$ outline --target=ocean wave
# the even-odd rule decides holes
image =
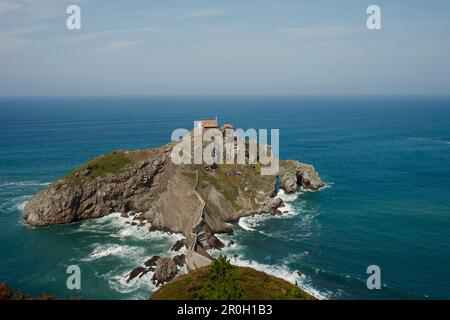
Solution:
[[[23,211],[25,207],[28,202],[28,200],[27,200],[25,201],[24,201],[18,204],[17,207],[18,210]]]
[[[23,210],[26,205],[26,204],[32,196],[28,195],[23,195],[25,196],[20,196],[9,199],[0,205],[0,212],[11,213],[19,211],[23,211]]]
[[[121,258],[133,261],[140,261],[144,255],[144,248],[133,246],[114,244],[95,244],[94,248],[91,252],[86,258],[82,259],[84,261],[92,261],[111,256],[115,256]]]
[[[211,256],[215,257],[220,255],[221,254],[231,255],[236,254],[240,254],[244,251],[246,247],[237,242],[235,235],[216,234],[215,235],[221,242],[225,244],[225,247],[221,249],[209,249],[208,252]],[[229,246],[228,245],[231,240],[235,243],[233,245]]]
[[[238,225],[243,229],[247,231],[258,231],[252,227],[255,225],[256,219],[255,217],[259,217],[257,216],[250,216],[248,217],[244,217],[239,219]]]
[[[174,256],[186,252],[184,247],[177,252],[170,251],[170,247],[177,241],[184,237],[180,234],[173,234],[165,232],[155,231],[149,231],[149,224],[144,227],[134,226],[130,224],[134,219],[131,217],[122,217],[120,213],[114,213],[107,216],[94,220],[84,221],[74,232],[90,232],[96,234],[100,233],[99,239],[107,240],[109,243],[97,243],[90,247],[91,250],[83,260],[91,263],[96,261],[100,261],[109,257],[120,259],[120,263],[115,269],[103,274],[95,273],[96,276],[103,279],[112,290],[125,295],[129,299],[148,299],[150,293],[156,290],[158,287],[151,282],[154,272],[150,271],[141,277],[137,277],[127,282],[128,276],[131,271],[137,267],[142,266],[144,262],[150,257],[154,255],[165,256]],[[177,276],[187,273],[187,267],[180,268]]]
[[[21,181],[17,182],[0,182],[0,187],[19,187],[38,186],[47,186],[51,184],[51,182],[47,182],[31,181]]]
[[[335,183],[333,182],[324,182],[324,186],[323,187],[319,189],[319,191],[321,190],[328,189],[333,187]]]
[[[122,294],[126,294],[135,293],[130,299],[137,300],[144,300],[148,299],[149,295],[153,292],[159,288],[159,286],[156,286],[151,280],[155,272],[150,271],[141,277],[136,277],[129,281],[127,281],[129,273],[132,271],[130,270],[122,270],[120,271],[112,271],[101,275],[96,273],[96,276],[103,279],[107,281],[110,288],[117,292]],[[187,267],[185,265],[179,269],[178,273],[175,278],[188,273]]]
[[[151,271],[141,277],[137,277],[127,282],[128,276],[131,270],[123,270],[118,272],[117,271],[113,271],[103,274],[96,274],[97,277],[107,281],[110,288],[119,293],[124,294],[129,294],[139,290],[143,292],[137,294],[131,299],[147,299],[150,293],[157,289],[155,285],[151,281],[154,273]]]
[[[122,217],[120,213],[113,213],[104,217],[92,220],[83,221],[78,228],[70,231],[70,233],[87,232],[99,234],[107,234],[113,238],[123,239],[132,238],[140,240],[162,240],[174,243],[179,240],[184,239],[182,234],[171,233],[159,231],[149,231],[151,224],[147,222],[146,226],[132,225],[133,217]]]
[[[298,204],[294,207],[293,202],[297,200],[302,193],[298,192],[293,194],[285,194],[284,190],[280,189],[276,196],[282,199],[285,205],[279,209],[284,213],[282,215],[274,216],[268,213],[264,214],[260,214],[244,217],[239,219],[238,225],[243,229],[249,231],[255,231],[263,234],[265,233],[256,229],[256,228],[260,223],[270,219],[282,219],[291,218],[299,214],[302,210],[301,205]]]
[[[29,193],[34,192],[34,189],[27,190],[26,187],[47,186],[51,184],[50,182],[28,181],[19,181],[15,182],[0,182],[0,190],[2,194],[2,198],[7,199],[2,203],[0,205],[0,212],[11,213],[18,211],[22,212],[27,202],[33,195],[28,195],[14,196],[18,194]],[[16,188],[20,188],[20,191],[16,190]]]
[[[292,202],[296,200],[300,194],[298,192],[290,194],[286,194],[284,190],[282,189],[280,189],[277,194],[276,197],[280,197],[284,202]]]

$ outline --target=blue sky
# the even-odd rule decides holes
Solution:
[[[310,0],[207,0],[160,1],[62,0],[0,0],[0,95],[139,95],[162,94],[333,94],[450,93],[450,0],[410,1],[349,0],[345,1]],[[69,31],[66,27],[66,7],[71,4],[80,5],[82,12],[82,30]],[[380,5],[382,12],[382,30],[370,31],[366,28],[366,8],[371,4]]]

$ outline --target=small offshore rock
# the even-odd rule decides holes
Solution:
[[[137,277],[137,276],[141,277],[147,273],[148,271],[147,269],[142,267],[139,267],[132,270],[128,276],[127,282],[128,282]]]
[[[216,249],[220,250],[225,247],[225,244],[220,241],[216,236],[210,236],[207,241],[209,248]]]
[[[184,239],[180,239],[182,240],[179,240],[172,246],[171,250],[176,252],[180,250],[181,248],[185,246],[185,241]]]
[[[177,266],[182,267],[185,263],[185,255],[183,254],[179,255],[177,255],[173,257],[173,260]]]
[[[156,266],[156,269],[153,276],[152,280],[155,284],[159,285],[167,282],[173,279],[177,273],[179,271],[178,270],[177,266],[173,260],[173,259],[166,257],[158,259]]]
[[[154,256],[148,260],[143,264],[148,267],[155,266],[156,266],[158,259],[160,259],[160,256]]]

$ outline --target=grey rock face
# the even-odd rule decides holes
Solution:
[[[263,206],[261,210],[261,213],[275,213],[279,208],[284,206],[284,203],[282,199],[280,198],[276,198],[274,199],[269,199]]]
[[[297,177],[295,173],[295,171],[289,170],[285,168],[280,168],[279,171],[278,177],[281,183],[282,187],[282,188],[285,192],[287,194],[295,193],[297,189],[298,185],[297,184]]]
[[[313,190],[318,190],[323,187],[324,187],[324,183],[321,180],[313,165],[301,163],[298,163],[296,173],[296,175],[301,184],[302,187],[306,189]]]
[[[287,194],[295,193],[299,185],[305,189],[317,191],[324,185],[315,169],[313,165],[301,163],[297,161],[289,160],[285,160],[282,165],[277,176],[281,182],[282,188]]]
[[[178,251],[183,247],[185,246],[185,241],[184,239],[180,239],[182,240],[178,240],[172,247],[171,250],[174,251]]]
[[[128,274],[127,282],[128,282],[137,277],[141,277],[147,273],[148,273],[149,270],[145,268],[141,267],[138,267],[131,271],[129,275]]]
[[[158,285],[162,284],[171,280],[174,278],[178,271],[177,265],[176,264],[173,260],[173,259],[166,257],[158,259],[156,266],[156,269],[153,277],[152,280]]]
[[[157,262],[160,258],[159,256],[153,256],[153,257],[147,260],[144,264],[145,266],[150,267],[156,266]]]
[[[176,265],[180,267],[182,267],[185,263],[185,258],[186,258],[184,254],[180,254],[182,255],[177,255],[173,257],[173,260]]]
[[[116,174],[109,174],[101,177],[93,178],[84,177],[74,182],[69,176],[58,181],[36,195],[27,203],[24,209],[24,219],[29,225],[37,227],[74,222],[87,219],[101,217],[112,212],[128,212],[132,210],[136,212],[146,211],[151,206],[151,186],[158,177],[166,157],[164,153],[156,157],[156,165],[151,165],[147,162],[140,162],[128,165]],[[78,178],[76,171],[73,175]]]
[[[149,231],[158,230],[183,234],[186,240],[184,244],[188,249],[194,240],[191,234],[192,228],[202,204],[197,195],[204,199],[203,215],[201,229],[198,233],[200,244],[206,248],[221,248],[225,246],[213,235],[219,233],[233,234],[229,223],[236,222],[242,217],[262,213],[280,214],[283,201],[276,197],[276,176],[261,176],[255,166],[247,165],[219,166],[211,172],[205,170],[203,166],[187,165],[176,165],[169,159],[174,143],[159,148],[119,153],[127,159],[126,165],[111,171],[103,170],[100,174],[92,162],[54,183],[33,197],[24,208],[24,219],[29,225],[37,227],[74,222],[82,220],[101,217],[114,212],[121,212],[123,217],[133,217],[133,222],[126,222],[140,227],[150,223]],[[280,169],[277,176],[285,192],[292,193],[299,187],[316,191],[324,185],[313,166],[290,160],[280,160]],[[177,250],[182,246],[180,241],[173,249]]]

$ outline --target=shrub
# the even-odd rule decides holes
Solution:
[[[223,255],[212,261],[212,266],[209,278],[206,286],[201,289],[198,294],[198,299],[215,300],[234,300],[245,299],[242,289],[239,286],[238,280],[233,268],[228,259]]]

